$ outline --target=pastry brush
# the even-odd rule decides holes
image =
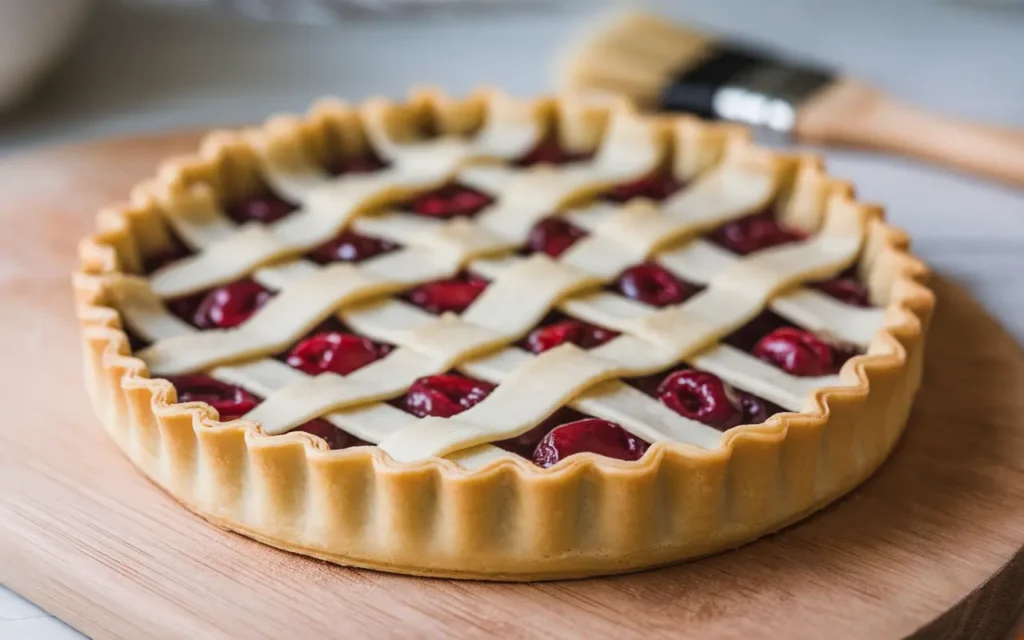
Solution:
[[[863,148],[902,155],[1024,187],[1024,132],[969,122],[929,112],[902,103],[883,92],[830,70],[782,56],[774,52],[711,38],[695,30],[642,13],[618,15],[584,39],[566,57],[560,81],[570,90],[612,92],[626,95],[647,109],[691,112],[706,118],[734,121],[792,137],[801,142]]]

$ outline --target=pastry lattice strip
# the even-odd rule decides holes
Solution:
[[[187,336],[186,340],[190,340],[199,341],[192,344],[202,347],[191,351],[195,354],[201,354],[206,357],[209,357],[211,352],[218,346],[222,347],[227,346],[229,351],[234,348],[230,340],[224,340],[225,336],[211,333],[199,334],[193,331],[177,331],[176,334],[184,337]],[[275,284],[279,286],[283,284],[279,279],[283,278],[287,279],[288,276],[297,276],[303,272],[303,269],[296,269],[297,264],[291,264],[287,269],[275,268],[262,270],[262,274],[265,283],[267,278],[272,280],[276,278],[279,282],[272,283],[272,287]],[[161,362],[159,357],[160,353],[160,349],[144,352],[143,354],[150,362],[151,366],[155,365],[158,372],[160,371]],[[528,328],[539,318],[535,317],[513,325],[511,334],[507,328],[505,333],[510,334],[504,339],[507,341],[516,337],[515,333],[517,333],[515,327],[519,325]],[[670,421],[683,422],[689,423],[691,422],[674,415],[669,412],[663,412],[668,416]],[[629,172],[639,174],[649,170],[649,163],[644,163],[646,166],[637,167],[635,171]],[[139,324],[145,321],[139,317],[132,318],[129,310],[129,323]],[[468,327],[462,327],[455,335],[472,335],[472,331],[467,331]],[[706,427],[697,423],[693,423],[689,425],[700,431],[709,431]],[[201,230],[189,230],[192,238],[202,237]],[[165,346],[169,344],[172,347],[178,346],[174,339],[163,342]],[[535,316],[543,315],[543,312],[546,311],[546,305],[539,308]],[[580,175],[587,175],[577,171],[574,177],[578,183]],[[163,350],[172,354],[177,351],[176,347],[168,349]],[[434,373],[438,371],[424,370],[420,367],[422,374]],[[548,208],[549,204],[544,204],[537,210],[542,211]],[[624,179],[636,177],[632,175],[623,175],[618,179]],[[269,366],[263,366],[262,369],[265,373],[273,368]],[[655,153],[650,153],[650,161],[655,161]],[[259,385],[246,384],[243,380],[243,385],[251,388]],[[539,260],[544,260],[544,258],[537,257],[531,262],[535,263]],[[305,265],[307,270],[316,268],[308,264]],[[521,280],[531,281],[534,279],[528,276]],[[212,234],[214,238],[223,234],[217,230],[216,235]],[[529,227],[521,229],[521,233],[525,234]],[[402,379],[398,376],[387,376],[393,379]],[[376,439],[360,433],[372,441]],[[400,343],[401,341],[393,338],[391,341]],[[502,314],[491,314],[499,318]],[[589,279],[584,279],[582,283],[586,284]],[[318,299],[325,297],[323,296],[313,296]],[[327,278],[324,280],[329,282],[332,278]],[[153,309],[157,305],[148,305]],[[188,362],[184,368],[189,369]],[[521,242],[521,239],[517,239],[516,243]],[[412,376],[412,380],[419,376]],[[203,216],[204,218],[209,219],[209,216]],[[214,228],[218,227],[214,225],[209,225]],[[528,268],[531,264],[525,264]],[[254,370],[250,366],[249,371]],[[273,406],[269,402],[267,406]],[[409,371],[408,367],[404,370]],[[706,442],[707,437],[703,438]],[[257,275],[261,275],[259,271]],[[287,307],[291,305],[283,305]],[[216,335],[216,339],[212,337]],[[546,180],[550,183],[552,181]],[[517,298],[520,296],[513,296]],[[717,433],[715,435],[717,440]],[[426,279],[430,279],[428,276]],[[244,338],[243,334],[241,337]]]
[[[264,277],[268,278],[272,280],[275,276],[279,278],[284,274],[290,274],[295,275],[296,272],[300,273],[305,270],[309,272],[310,268],[314,270],[317,269],[312,265],[307,263],[306,269],[300,268],[296,269],[296,265],[293,264],[283,268],[281,267],[275,267],[268,269],[262,269]],[[229,377],[238,375],[238,370],[249,368],[250,373],[254,370],[261,367],[265,369],[275,368],[273,365],[263,364],[258,363],[254,363],[249,365],[242,365],[235,367],[233,373],[228,373]],[[407,368],[401,368],[395,369],[393,362],[389,363],[389,358],[386,358],[378,363],[374,363],[374,365],[370,365],[361,371],[366,371],[370,372],[376,364],[380,364],[394,370],[390,373],[395,373],[402,370],[410,370]],[[347,376],[345,380],[346,384],[342,384],[341,387],[358,387],[359,379],[359,370],[351,375]],[[589,358],[593,360],[593,356],[587,356],[577,357],[573,355],[564,356],[560,354],[555,354],[546,359],[549,360],[556,361],[556,357],[557,355],[557,359],[568,358],[571,360],[575,357],[575,361],[580,361],[575,364],[585,361]],[[624,218],[631,223],[636,223],[637,217],[636,210],[630,210],[628,211],[624,211],[620,213],[620,217]],[[581,247],[585,247],[589,244],[593,244],[595,243],[600,244],[600,242],[606,238],[605,234],[600,233],[600,229],[598,229],[591,242],[587,242],[581,243]],[[490,337],[486,336],[482,336],[480,341],[480,345],[475,348],[489,347],[493,347],[496,341]],[[372,336],[374,332],[371,330],[366,330],[358,325],[361,323],[351,321],[351,317],[345,318],[358,330],[362,332]],[[363,401],[370,399],[376,399],[376,397],[386,396],[389,393],[393,393],[393,391],[388,391],[386,390],[382,393],[378,391],[377,395],[375,397],[372,393],[363,397]],[[466,324],[461,322],[459,330],[455,333],[459,334],[463,334],[465,336],[472,334],[472,331],[468,330]],[[602,226],[609,225],[611,229],[615,229],[615,224],[619,222],[616,220],[615,215],[607,220],[603,221]],[[297,386],[301,388],[304,384],[311,387],[318,383],[315,381],[310,381],[300,380],[296,382]],[[579,403],[585,406],[589,404],[589,405],[593,405],[596,403],[591,399],[586,398],[584,393],[584,397]],[[268,401],[262,405],[271,408],[274,406],[274,395],[271,395],[268,399]],[[411,428],[415,428],[417,432],[423,428],[427,426],[427,423],[423,423],[419,421],[416,421],[416,426]],[[689,190],[683,193],[700,193],[699,187],[702,183],[698,181],[693,190]],[[487,365],[478,365],[474,366],[469,366],[463,367],[470,370],[471,373],[473,369],[485,369]],[[642,211],[641,216],[645,216],[649,219],[656,222],[654,218],[657,213],[652,214]],[[554,175],[557,175],[557,172],[545,172],[544,177],[548,179],[550,183],[551,182],[550,178]],[[660,438],[656,437],[652,438],[648,433],[642,433],[641,436],[652,440],[665,439],[664,437]],[[605,376],[609,375],[609,372],[603,369],[602,372],[598,373],[596,379]],[[329,386],[327,383],[331,381],[327,378],[325,378],[324,381],[321,381],[318,386],[325,387]],[[362,412],[364,414],[368,412],[365,408],[363,409],[355,409],[350,411],[350,413],[358,413]],[[485,212],[484,214],[480,214],[483,220],[488,220],[487,214],[492,212]],[[536,365],[530,368],[534,369],[539,366],[542,373],[545,367],[543,365]],[[502,216],[498,216],[492,215],[491,219],[503,220]],[[497,362],[502,359],[491,357],[489,360],[492,362]],[[396,410],[394,413],[400,414],[405,417],[406,421],[408,421],[409,417]],[[608,411],[595,411],[593,412],[599,415],[603,413],[607,415]],[[398,354],[403,354],[406,350],[400,349],[393,353]],[[488,377],[492,378],[497,377],[493,374],[496,372],[492,371],[490,376],[486,375],[480,377]],[[631,339],[636,340],[631,336],[626,335],[619,339]],[[359,430],[348,429],[346,430],[351,430],[357,435],[362,435]],[[641,248],[638,254],[643,254],[650,252]],[[281,366],[276,368],[282,368],[290,370],[289,368],[284,365],[280,365],[280,363],[275,363]],[[439,433],[444,427],[440,427],[437,429],[431,429]],[[381,410],[376,410],[376,413],[387,412],[387,409]],[[851,260],[856,254],[856,246],[855,246],[853,254],[850,258]],[[468,314],[472,315],[473,308],[467,311],[467,315]],[[378,440],[381,438],[372,438],[366,438],[372,441]],[[390,301],[385,304],[396,304],[396,301]],[[462,357],[466,355],[466,353],[460,353],[458,357]],[[346,266],[348,271],[354,269],[353,267]],[[394,377],[395,380],[401,380],[401,376],[396,376],[398,377]],[[577,175],[581,174],[586,175],[584,172],[577,171]],[[401,344],[401,341],[397,340],[390,340],[394,342]],[[226,371],[231,371],[231,368],[221,368]],[[645,396],[638,394],[646,400],[650,400]],[[502,375],[508,375],[509,371],[505,371]],[[532,325],[532,321],[526,328],[529,329]],[[305,375],[298,372],[294,372],[300,376]],[[410,356],[406,354],[401,357],[407,358]],[[508,183],[514,184],[515,180],[514,179]],[[509,200],[500,199],[499,202],[507,201]],[[373,219],[371,218],[366,220],[370,223]],[[193,234],[193,241],[197,235],[198,234]],[[312,413],[308,417],[316,417]],[[815,386],[825,386],[827,385],[819,384]],[[713,219],[708,222],[717,222]],[[358,229],[358,220],[355,225]],[[340,381],[340,376],[333,376],[339,379]],[[250,385],[245,385],[243,382],[243,386],[252,386]],[[621,386],[626,386],[619,383],[617,383]],[[602,387],[609,387],[607,384]],[[557,184],[557,179],[553,181]],[[514,210],[509,212],[514,214]],[[386,256],[380,259],[382,260],[386,258]],[[572,351],[571,349],[569,350],[562,350],[565,351]],[[792,402],[791,402],[786,403],[792,405]],[[450,364],[456,364],[454,361]],[[558,366],[556,362],[555,369]],[[644,255],[640,255],[641,259]],[[258,276],[261,272],[257,272]],[[586,375],[583,379],[587,379]],[[401,385],[393,385],[397,387]],[[348,395],[352,395],[351,391]],[[296,403],[292,403],[293,407]],[[608,225],[609,221],[612,224]],[[365,264],[360,266],[365,267]],[[528,229],[529,225],[525,228]],[[430,317],[435,321],[437,320]],[[608,274],[602,274],[606,276]],[[501,342],[498,339],[497,342]],[[601,369],[598,366],[597,369]],[[607,370],[607,367],[603,368]],[[649,401],[653,403],[655,401]],[[436,420],[431,422],[437,422]],[[329,271],[330,267],[327,268]],[[274,362],[272,361],[266,361],[269,362]],[[627,425],[623,425],[625,426],[630,427]],[[397,437],[395,440],[398,441]],[[570,181],[572,178],[570,176]],[[532,227],[532,222],[530,224]],[[347,314],[350,316],[352,314]],[[472,351],[472,348],[469,350]],[[529,359],[529,356],[526,357]],[[485,360],[488,360],[486,357]],[[388,363],[386,366],[385,363]],[[585,253],[582,255],[586,255]],[[381,434],[377,434],[378,436]],[[266,422],[265,425],[266,428]]]
[[[281,297],[270,302],[242,327],[170,339],[139,353],[155,373],[172,374],[207,367],[224,362],[278,351],[329,315],[334,308],[372,296],[378,297],[418,283],[453,274],[474,257],[512,249],[522,243],[533,223],[520,218],[539,218],[582,192],[637,177],[652,170],[660,157],[654,130],[636,131],[641,122],[634,118],[620,118],[609,135],[610,141],[590,166],[556,172],[546,171],[533,172],[510,185],[511,196],[499,198],[495,206],[481,213],[477,225],[461,219],[452,221],[418,237],[419,245],[358,265],[331,265],[319,271],[311,265],[291,265],[255,271],[258,280],[272,280],[301,273],[306,277],[293,281]],[[189,220],[179,223],[186,238],[194,242],[207,237],[213,242],[200,253],[156,272],[150,282],[155,293],[163,297],[187,294],[249,274],[248,269],[237,272],[232,268],[242,264],[254,270],[268,254],[264,249],[287,245],[277,237],[293,238],[293,233],[281,224],[311,214],[299,212],[266,229],[249,225],[223,238],[223,223],[216,224],[216,235],[189,226],[193,220],[207,221],[218,216],[208,210],[213,203],[208,197],[204,206],[191,201],[186,208],[169,203],[172,214],[183,213]],[[370,201],[377,201],[380,195],[366,190],[363,179],[342,179],[329,184],[334,193],[344,194],[333,203],[339,225],[365,204],[344,187]],[[316,241],[301,245],[308,250],[332,237],[340,228],[323,226]],[[383,183],[382,190],[405,190],[399,184]],[[502,228],[502,236],[488,230],[488,226]],[[412,153],[419,157],[424,144],[419,144]],[[401,154],[393,162],[402,166]]]
[[[599,305],[580,305],[583,319],[622,331],[620,336],[587,352],[570,345],[560,346],[515,369],[490,396],[468,410],[451,418],[426,418],[389,437],[379,445],[397,460],[414,460],[426,456],[443,455],[470,445],[510,438],[525,432],[562,406],[569,403],[585,389],[614,378],[660,370],[704,352],[725,335],[754,318],[774,295],[812,276],[837,272],[858,255],[866,219],[844,211],[829,215],[821,232],[806,241],[762,251],[737,262],[713,279],[704,290],[681,304],[627,318],[604,313]],[[792,410],[801,410],[805,398],[815,388],[840,386],[838,375],[809,379],[779,373],[757,386],[762,395]],[[698,359],[731,380],[762,381],[763,363],[723,346]],[[531,398],[532,413],[514,414],[507,409],[515,404],[502,398]],[[608,417],[596,405],[598,417]],[[649,398],[650,409],[659,403]]]

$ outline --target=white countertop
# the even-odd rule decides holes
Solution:
[[[567,1],[545,10],[498,9],[457,16],[376,18],[337,28],[269,25],[179,11],[129,10],[105,5],[87,29],[80,47],[43,89],[36,101],[0,121],[0,155],[37,145],[62,143],[97,136],[202,125],[254,122],[275,111],[301,111],[314,97],[329,93],[354,100],[372,94],[399,95],[415,83],[435,83],[458,93],[487,82],[527,96],[551,88],[547,67],[559,43],[597,3]],[[649,3],[697,23],[808,53],[917,103],[967,117],[1024,126],[1024,10],[979,9],[955,0],[903,0],[896,2],[845,0],[694,0],[682,3],[665,0]],[[891,220],[910,231],[917,251],[939,271],[970,286],[976,295],[1021,341],[1024,335],[1024,193],[902,161],[857,153],[829,152],[830,171],[857,184],[861,198],[886,204]],[[0,586],[0,638],[46,640],[80,636]]]

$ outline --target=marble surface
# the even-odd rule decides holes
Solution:
[[[330,27],[260,24],[188,10],[129,9],[102,4],[78,47],[30,104],[0,118],[0,156],[39,145],[58,144],[99,136],[199,126],[254,122],[274,111],[301,111],[314,97],[329,93],[353,100],[373,94],[401,95],[411,84],[432,82],[459,93],[484,82],[527,96],[553,87],[548,68],[559,46],[601,3],[560,1],[541,8],[512,7],[438,16],[390,16]],[[908,100],[957,115],[1024,127],[1024,75],[1018,71],[1024,56],[1024,10],[984,8],[963,1],[749,0],[663,0],[648,4],[713,30],[752,37],[837,65]],[[1024,289],[1018,277],[1024,270],[1024,193],[908,162],[856,152],[826,152],[831,172],[854,181],[863,199],[884,203],[893,222],[911,231],[917,252],[940,271],[967,285],[1019,340],[1024,338]],[[0,586],[0,638],[48,640],[81,636]]]
[[[82,638],[80,634],[14,593],[0,586],[0,638],[7,640],[69,640]]]

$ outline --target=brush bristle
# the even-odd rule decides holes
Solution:
[[[573,91],[598,91],[624,94],[640,104],[651,105],[656,101],[661,90],[669,81],[671,77],[701,59],[710,51],[714,41],[697,31],[677,25],[650,14],[630,12],[612,16],[590,30],[566,55],[560,68],[558,81],[563,87]]]

